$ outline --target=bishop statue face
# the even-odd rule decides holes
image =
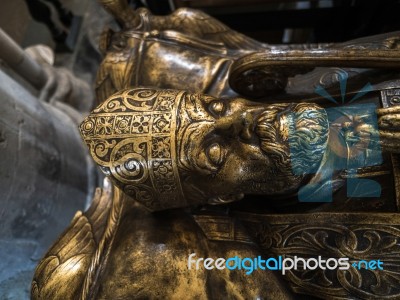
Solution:
[[[260,194],[272,196],[290,195],[295,192],[305,179],[298,170],[305,166],[318,166],[325,151],[328,134],[328,121],[324,110],[314,104],[260,104],[241,99],[219,99],[209,96],[174,90],[163,90],[152,88],[136,88],[121,91],[113,95],[93,111],[83,122],[80,127],[82,136],[89,148],[92,156],[102,169],[124,192],[150,209],[155,210],[209,203],[223,203],[241,199],[244,194]],[[295,162],[289,158],[294,146],[298,157]]]

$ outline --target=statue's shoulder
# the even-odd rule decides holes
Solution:
[[[104,237],[108,222],[109,216],[112,211],[112,190],[111,186],[109,188],[97,189],[90,207],[85,213],[78,211],[72,220],[70,225],[46,254],[37,267],[35,273],[33,280],[31,293],[32,299],[76,299],[89,292],[88,288],[93,277],[102,262],[103,251],[100,251],[100,245],[104,243]]]

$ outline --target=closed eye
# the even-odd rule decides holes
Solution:
[[[225,152],[223,148],[220,144],[216,143],[213,143],[207,148],[206,153],[207,156],[213,165],[218,166],[222,165],[225,159]]]
[[[211,113],[216,117],[220,117],[223,116],[226,110],[226,106],[224,102],[220,100],[216,101],[214,101],[209,104],[208,108]]]

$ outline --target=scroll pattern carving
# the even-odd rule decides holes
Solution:
[[[290,270],[285,277],[289,281],[292,288],[295,292],[317,296],[326,299],[400,299],[400,225],[388,224],[374,224],[373,220],[368,221],[371,216],[361,222],[347,222],[335,224],[331,222],[315,222],[298,223],[299,219],[291,224],[291,218],[287,217],[287,225],[282,222],[275,224],[268,222],[257,223],[249,222],[248,225],[263,249],[273,255],[289,257],[299,256],[304,258],[321,256],[323,260],[331,257],[335,258],[348,257],[350,265],[361,260],[369,261],[374,259],[383,261],[384,270],[360,269],[351,266],[349,270],[329,269],[304,270],[300,268],[296,270]]]
[[[162,203],[178,203],[183,200],[182,192],[180,187],[178,171],[172,161],[176,157],[175,148],[176,142],[175,138],[176,104],[179,100],[182,92],[169,90],[159,90],[147,88],[124,90],[111,97],[95,110],[80,126],[81,133],[95,161],[102,166],[102,170],[108,175],[129,195],[151,209],[159,209],[160,201],[153,201],[157,199],[163,199]]]

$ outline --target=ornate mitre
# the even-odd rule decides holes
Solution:
[[[89,149],[92,156],[105,174],[111,178],[114,183],[130,196],[152,210],[156,210],[187,205],[182,190],[177,165],[177,111],[181,100],[185,92],[173,90],[159,90],[152,88],[140,88],[120,91],[109,98],[89,115],[80,126],[80,132]]]

